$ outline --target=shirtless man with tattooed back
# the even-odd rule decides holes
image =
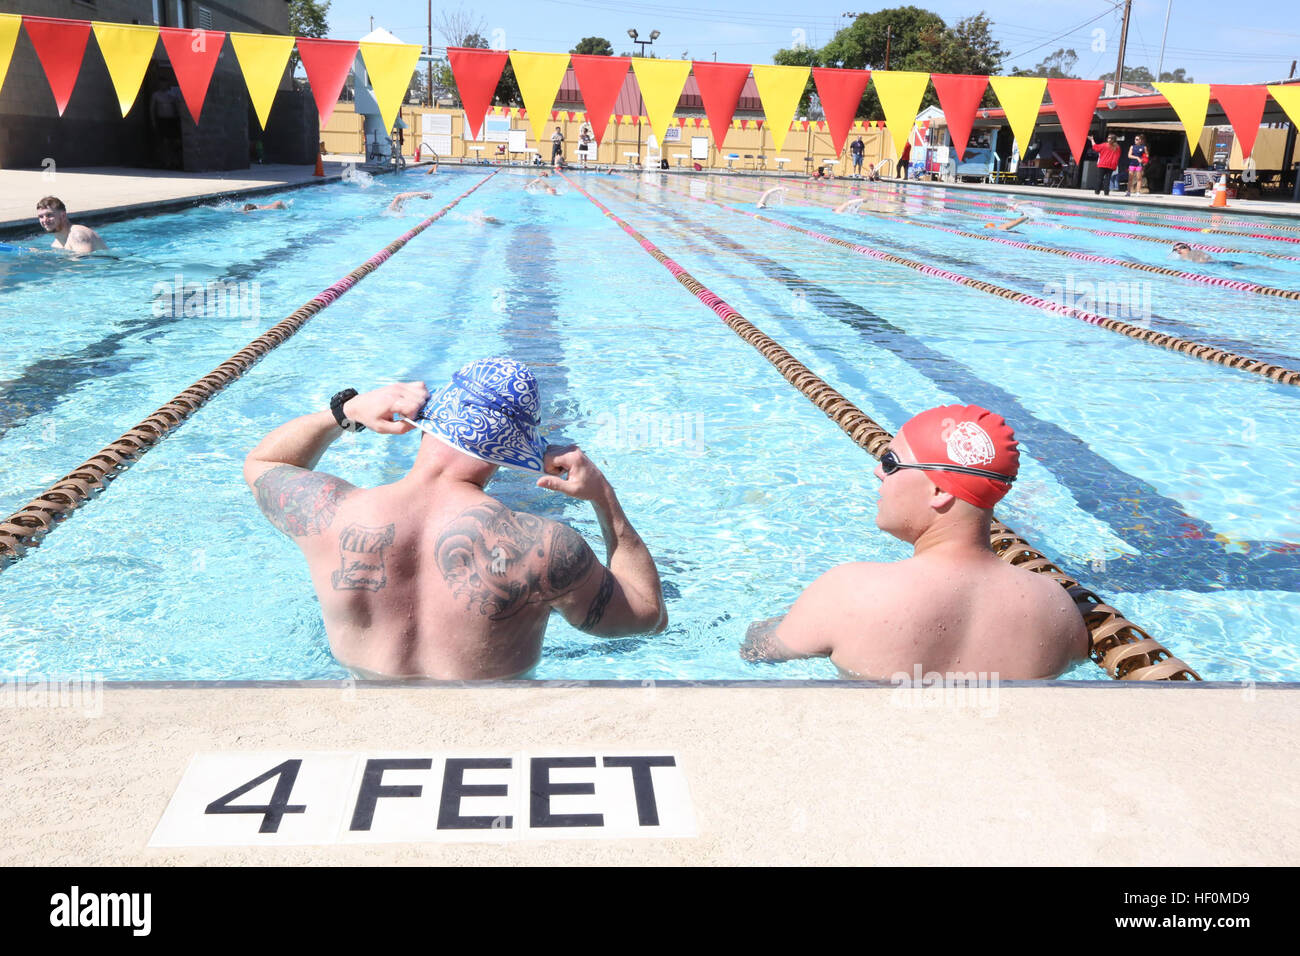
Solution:
[[[597,636],[660,632],[668,623],[659,579],[652,557],[624,513],[608,480],[576,446],[549,448],[537,433],[539,401],[535,381],[528,368],[503,358],[469,364],[432,398],[422,382],[395,384],[363,394],[339,392],[328,410],[298,418],[273,431],[248,455],[243,472],[265,516],[299,546],[307,560],[334,656],[361,677],[381,678],[495,679],[523,675],[537,663],[552,608],[577,628]],[[347,429],[404,435],[417,427],[426,432],[411,470],[397,482],[366,490],[314,469],[326,448]],[[486,493],[485,486],[503,463],[538,473],[537,486],[591,502],[600,523],[607,551],[603,566],[581,535],[565,524],[509,509]]]

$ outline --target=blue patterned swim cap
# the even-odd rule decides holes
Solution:
[[[486,462],[541,473],[547,441],[538,433],[540,400],[536,378],[526,366],[508,358],[490,358],[468,364],[454,374],[450,383],[432,396],[415,418],[419,427],[435,438],[463,453]]]

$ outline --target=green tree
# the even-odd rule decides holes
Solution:
[[[332,0],[321,3],[314,0],[289,0],[288,8],[290,35],[311,38],[324,38],[328,32],[328,22],[327,17]],[[296,49],[290,54],[290,74],[296,73],[300,60]]]
[[[1076,78],[1076,74],[1073,72],[1078,60],[1077,52],[1073,49],[1060,48],[1052,54],[1046,57],[1031,69],[1018,68],[1013,70],[1011,76],[1033,76],[1051,78]]]
[[[1123,74],[1123,82],[1151,87],[1157,80],[1148,68],[1144,66],[1125,66]],[[1186,68],[1180,68],[1173,71],[1162,71],[1159,78],[1159,82],[1193,82],[1192,78],[1186,75]],[[1099,76],[1099,80],[1112,81],[1114,76],[1113,70]]]
[[[1186,75],[1186,68],[1179,68],[1171,72],[1172,71],[1161,71],[1159,82],[1194,82],[1193,78]]]
[[[614,51],[611,42],[602,37],[591,36],[582,38],[569,52],[573,54],[612,56]]]

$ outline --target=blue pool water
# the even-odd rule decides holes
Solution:
[[[537,371],[549,433],[578,441],[605,470],[660,565],[672,621],[657,638],[591,639],[553,618],[538,678],[715,679],[834,677],[826,660],[755,666],[736,655],[748,623],[783,611],[814,577],[845,560],[897,560],[908,550],[873,527],[877,483],[868,457],[581,194],[566,188],[555,198],[522,192],[523,172],[501,172],[216,398],[0,578],[0,674],[99,674],[119,680],[338,678],[302,558],[260,515],[239,474],[245,452],[283,420],[324,407],[334,390],[418,378],[435,384],[474,357],[509,353]],[[1296,390],[875,260],[689,198],[693,194],[753,209],[754,183],[654,175],[580,178],[582,185],[891,432],[918,409],[949,402],[984,404],[1007,416],[1022,442],[1022,476],[998,516],[1210,679],[1300,680],[1300,504]],[[106,225],[100,230],[121,261],[66,260],[48,254],[0,254],[0,516],[9,514],[279,320],[487,174],[471,168],[284,192],[291,209],[242,217],[227,204]],[[1296,303],[959,237],[874,216],[873,211],[970,230],[1009,214],[958,202],[1004,202],[991,194],[880,186],[861,216],[832,216],[828,207],[849,193],[795,185],[766,215],[1025,292],[1106,284],[1137,323],[1300,368]],[[1059,224],[1231,246],[1244,267],[1180,265],[1183,269],[1300,289],[1300,263],[1251,256],[1252,250],[1300,254],[1299,245],[1065,216],[1022,228],[1027,241],[1169,266],[1168,246],[1095,235]],[[340,439],[319,466],[360,485],[393,481],[410,466],[417,438],[364,435]],[[598,546],[600,533],[589,506],[537,490],[525,475],[502,474],[491,490],[509,504],[568,520]],[[175,287],[235,282],[235,307],[176,310]],[[397,190],[432,189],[398,217],[381,212]],[[1257,220],[1223,215],[1223,227],[1265,232]],[[1106,679],[1086,661],[1065,676]]]

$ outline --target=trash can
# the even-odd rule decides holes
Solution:
[[[1098,188],[1098,184],[1096,180],[1096,160],[1088,160],[1083,163],[1081,168],[1082,176],[1080,188]]]

